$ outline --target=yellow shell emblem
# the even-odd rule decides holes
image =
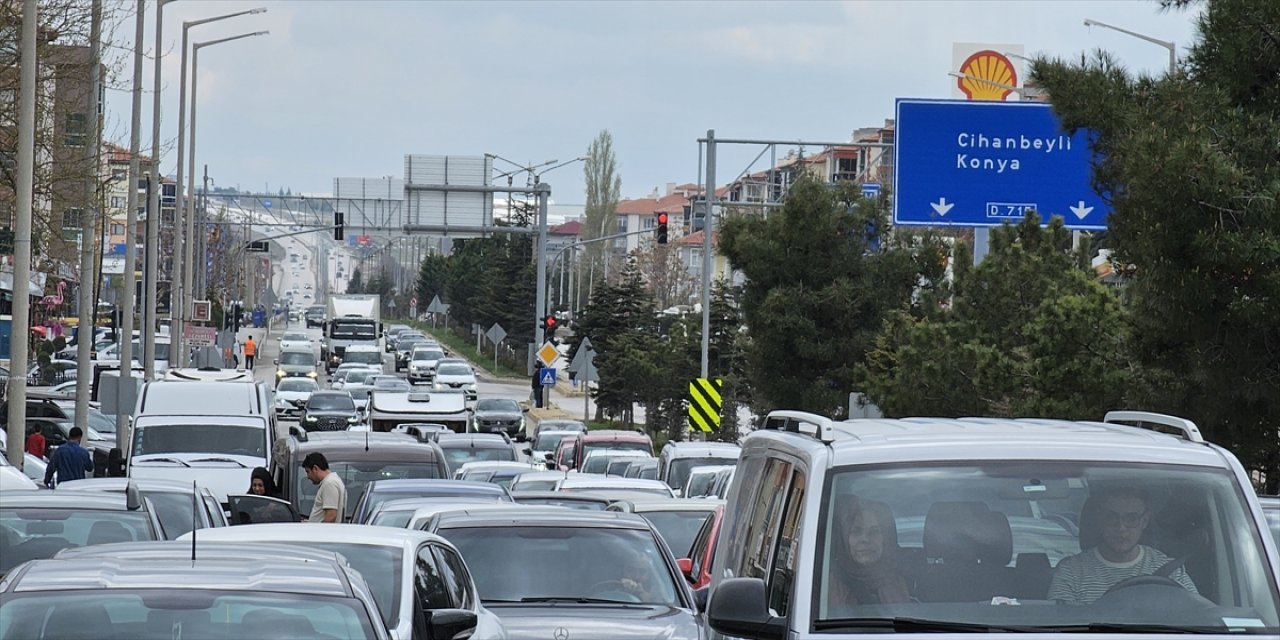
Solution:
[[[1004,101],[1012,91],[1008,87],[1016,87],[1018,82],[1017,72],[1008,58],[998,52],[984,49],[969,56],[960,67],[959,72],[963,77],[957,79],[958,88],[971,100]]]

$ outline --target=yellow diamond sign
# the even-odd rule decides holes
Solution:
[[[546,342],[537,352],[537,356],[539,360],[544,366],[551,367],[559,356],[559,353],[555,346],[550,342]]]

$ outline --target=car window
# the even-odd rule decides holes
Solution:
[[[703,570],[703,564],[710,541],[710,537],[714,522],[714,517],[708,517],[703,523],[696,535],[690,546],[689,555],[691,562],[691,569],[690,573],[694,580],[698,579]]]
[[[14,567],[29,560],[49,558],[62,549],[103,543],[155,540],[147,513],[140,511],[79,510],[59,508],[0,508],[0,542],[14,535],[4,553],[0,553],[0,574],[6,573]]]
[[[453,364],[446,364],[438,366],[437,373],[439,375],[458,376],[468,376],[472,375],[472,370],[467,365]]]
[[[639,514],[653,524],[665,541],[675,557],[687,557],[695,536],[709,517],[710,511],[674,510],[670,511],[646,511]]]
[[[303,365],[314,366],[316,361],[314,355],[307,353],[292,351],[281,352],[279,359],[280,364],[289,365]]]
[[[136,456],[169,453],[218,453],[258,457],[266,457],[265,426],[248,426],[217,424],[153,424],[134,428],[132,454]]]
[[[417,599],[418,606],[427,611],[438,609],[455,608],[449,589],[441,572],[435,556],[430,545],[423,545],[418,550],[415,565],[415,595]]]
[[[786,494],[783,490],[790,476],[791,464],[776,458],[769,458],[764,466],[764,471],[759,482],[762,488],[751,505],[745,531],[745,555],[736,575],[768,579],[773,555],[773,545],[779,529],[779,516]]]
[[[698,457],[676,458],[671,460],[667,469],[666,481],[672,488],[677,489],[683,488],[691,470],[696,467],[703,466],[715,466],[733,463],[735,459],[731,458],[715,457]]]
[[[806,484],[806,475],[797,469],[792,475],[783,513],[771,570],[771,576],[768,582],[770,608],[780,616],[788,615],[790,599],[794,580],[796,556],[799,549],[799,527],[803,512],[803,506]]]
[[[307,404],[307,409],[314,411],[354,411],[354,404],[350,395],[337,393],[326,393],[324,394],[315,394],[310,397]]]
[[[436,546],[434,550],[442,576],[449,591],[454,607],[462,609],[472,609],[474,605],[471,595],[471,584],[470,577],[462,560],[458,554],[448,549]]]
[[[507,399],[486,398],[478,401],[475,407],[477,411],[495,411],[520,412],[520,407],[515,401]]]
[[[286,378],[281,381],[277,387],[277,392],[313,392],[318,390],[318,385],[315,381],[308,378]]]

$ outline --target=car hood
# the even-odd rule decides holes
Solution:
[[[310,372],[315,370],[315,366],[314,363],[297,364],[283,363],[278,365],[278,368],[287,372],[299,371],[304,372]]]
[[[312,392],[292,391],[285,391],[283,392],[277,391],[275,395],[278,400],[283,400],[291,402],[298,400],[305,400],[309,398]]]
[[[314,410],[306,410],[306,415],[317,417],[341,417],[345,418],[355,415],[355,411],[334,411],[330,410],[326,411]]]
[[[699,619],[690,611],[666,606],[550,603],[510,604],[486,603],[486,607],[500,618],[509,637],[531,640],[594,640],[602,638],[613,640],[694,640],[701,637]]]
[[[438,382],[445,383],[455,383],[473,384],[477,382],[473,376],[454,376],[437,374],[436,379]]]

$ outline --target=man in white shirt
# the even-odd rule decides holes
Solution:
[[[1138,576],[1153,575],[1173,560],[1159,550],[1139,543],[1150,517],[1145,496],[1135,489],[1117,488],[1098,496],[1099,508],[1100,539],[1097,545],[1060,561],[1055,571],[1048,593],[1048,599],[1071,604],[1089,604],[1099,599],[1113,586],[1124,580]],[[1167,576],[1192,593],[1198,593],[1196,587],[1183,568],[1179,567]]]
[[[326,458],[322,453],[312,452],[305,457],[302,464],[308,479],[318,487],[313,506],[307,522],[341,523],[345,510],[347,496],[345,486],[338,474],[331,471]]]

